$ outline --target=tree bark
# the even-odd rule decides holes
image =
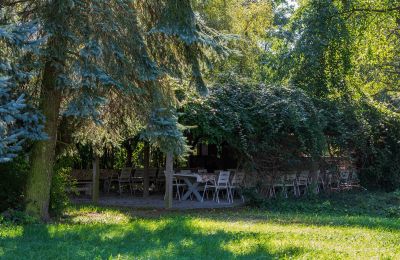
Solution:
[[[165,175],[166,179],[165,192],[165,207],[168,209],[172,208],[173,192],[173,154],[171,153],[167,153],[166,158],[166,168]]]
[[[130,140],[126,141],[126,142],[124,146],[127,152],[127,159],[126,157],[125,167],[131,167],[133,166],[132,157],[133,150],[132,147],[132,142],[133,141]]]
[[[93,162],[93,172],[92,191],[92,199],[93,203],[97,204],[99,199],[99,195],[100,171],[100,160],[98,156],[96,155],[94,155]]]
[[[143,183],[144,188],[143,193],[143,197],[148,197],[149,195],[149,175],[150,157],[150,146],[148,142],[145,142],[144,149],[144,185]]]
[[[40,109],[46,120],[44,126],[44,131],[48,134],[48,139],[36,142],[33,146],[31,157],[31,168],[27,178],[26,201],[26,212],[35,217],[45,220],[49,219],[49,204],[51,183],[55,158],[55,153],[57,134],[58,121],[61,101],[61,92],[56,86],[56,82],[59,72],[55,61],[48,61],[45,65],[43,76],[41,92]]]

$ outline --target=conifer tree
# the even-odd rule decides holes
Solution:
[[[165,1],[161,0],[150,1],[108,0],[93,1],[88,0],[15,1],[5,0],[0,7],[2,12],[15,11],[15,17],[26,23],[37,22],[36,33],[31,34],[31,38],[42,39],[36,49],[35,60],[39,62],[34,67],[37,77],[35,82],[31,82],[28,89],[33,93],[38,93],[37,107],[45,118],[44,131],[47,135],[47,139],[35,142],[31,156],[31,169],[28,178],[26,194],[27,204],[26,212],[44,219],[48,218],[49,197],[57,140],[57,133],[60,116],[77,117],[98,121],[103,107],[107,106],[110,95],[130,96],[133,107],[145,108],[141,113],[146,115],[147,109],[160,107],[156,103],[160,100],[169,106],[174,104],[174,97],[169,80],[171,77],[190,78],[193,84],[205,93],[205,84],[201,77],[201,60],[205,59],[211,49],[225,51],[219,47],[222,40],[216,32],[206,27],[192,10],[190,2],[174,0]],[[7,23],[11,25],[16,23],[15,19],[7,19]],[[177,15],[171,15],[174,11]]]

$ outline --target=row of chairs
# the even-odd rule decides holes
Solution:
[[[326,191],[343,190],[358,187],[362,188],[356,172],[354,170],[337,172],[329,171],[322,173],[319,169],[315,174],[311,174],[310,171],[302,171],[298,172],[294,171],[290,172],[277,172],[272,176],[267,176],[266,188],[266,195],[269,197],[277,197],[277,189],[287,198],[291,193],[296,197],[306,194],[312,186],[313,192],[318,193],[322,191]]]
[[[128,188],[132,196],[137,191],[143,191],[144,186],[144,182],[145,170],[143,169],[135,169],[128,167],[125,168],[123,168],[119,174],[111,176],[108,181],[107,190],[108,194],[110,191],[113,183],[116,183],[118,187],[118,191],[121,195],[125,189]],[[162,181],[158,176],[158,168],[149,168],[148,171],[149,180],[151,184],[150,188],[153,189],[157,188]]]

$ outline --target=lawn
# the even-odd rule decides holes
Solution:
[[[263,259],[275,258],[316,259],[364,259],[369,258],[400,259],[400,220],[395,214],[400,201],[393,196],[364,193],[305,200],[285,200],[268,203],[261,208],[252,208],[246,207],[233,209],[185,211],[141,210],[93,207],[89,206],[71,207],[61,219],[48,224],[36,224],[20,225],[7,223],[0,226],[0,258],[5,259],[152,259],[169,259],[173,258],[188,259],[199,258],[220,259],[224,258]]]

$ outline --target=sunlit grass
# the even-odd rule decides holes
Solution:
[[[331,215],[323,213],[280,212],[245,208],[188,212],[172,211],[143,211],[90,207],[69,208],[63,219],[51,224],[34,224],[23,226],[9,225],[0,227],[0,258],[5,259],[158,259],[176,258],[183,259],[224,259],[228,258],[261,259],[279,258],[313,259],[400,259],[400,219],[369,215]]]

